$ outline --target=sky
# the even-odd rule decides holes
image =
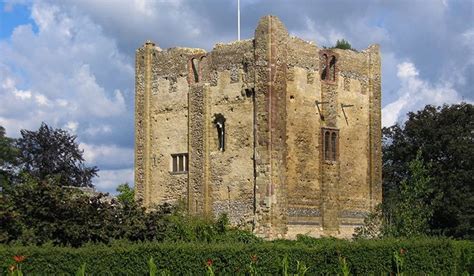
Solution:
[[[134,113],[134,52],[147,40],[152,40],[162,48],[181,46],[203,48],[210,51],[217,42],[229,42],[237,39],[237,0],[37,0],[0,0],[0,125],[4,127],[9,137],[19,137],[21,129],[36,130],[43,121],[51,126],[66,129],[76,136],[88,165],[99,166],[99,176],[93,180],[97,190],[113,193],[118,184],[127,182],[133,185]],[[419,110],[428,104],[437,105],[474,101],[474,0],[400,0],[396,1],[372,0],[333,0],[329,1],[303,0],[241,0],[241,39],[252,38],[260,17],[270,14],[279,16],[291,34],[314,42],[320,46],[333,46],[338,39],[347,39],[355,49],[362,50],[375,43],[380,44],[382,59],[382,124],[386,126],[404,122],[407,112]]]

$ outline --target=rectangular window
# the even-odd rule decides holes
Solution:
[[[174,173],[184,173],[188,171],[188,154],[186,153],[181,153],[179,154],[173,154],[171,155],[172,159],[171,162],[171,172]]]
[[[327,161],[337,161],[338,159],[338,151],[339,133],[339,129],[322,128],[323,150],[324,160]]]

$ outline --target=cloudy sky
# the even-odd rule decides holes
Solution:
[[[228,42],[236,39],[236,0],[40,0],[36,1],[14,0],[0,0],[0,125],[4,126],[9,136],[18,137],[20,129],[37,129],[41,122],[68,130],[77,135],[88,164],[97,165],[101,170],[95,183],[98,190],[112,192],[119,183],[126,182],[133,184],[134,51],[147,39],[153,40],[162,48],[178,46],[199,47],[210,50],[216,42]],[[417,110],[428,104],[456,103],[462,101],[472,102],[474,98],[474,0],[407,0],[403,1],[363,0],[354,1],[276,0],[241,0],[242,26],[242,38],[251,38],[259,18],[270,13],[279,16],[291,33],[322,46],[332,46],[337,39],[345,38],[357,49],[364,49],[371,43],[381,44],[383,79],[383,125],[388,126],[403,120],[407,112]]]

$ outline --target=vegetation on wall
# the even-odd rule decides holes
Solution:
[[[333,48],[348,50],[352,50],[351,44],[346,40],[344,39],[340,39],[342,40],[338,40],[337,39],[336,44]]]

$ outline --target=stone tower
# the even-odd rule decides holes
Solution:
[[[174,48],[163,50],[150,41],[136,51],[135,154],[135,183],[136,195],[146,207],[167,202],[184,201],[190,213],[215,216],[227,212],[233,224],[251,227],[255,233],[266,238],[286,237],[291,238],[300,233],[314,236],[329,235],[350,238],[355,227],[362,224],[364,216],[381,201],[381,73],[379,48],[376,44],[363,51],[319,48],[314,44],[289,35],[284,25],[274,15],[261,18],[256,30],[254,39],[216,45],[211,52],[194,48]]]

